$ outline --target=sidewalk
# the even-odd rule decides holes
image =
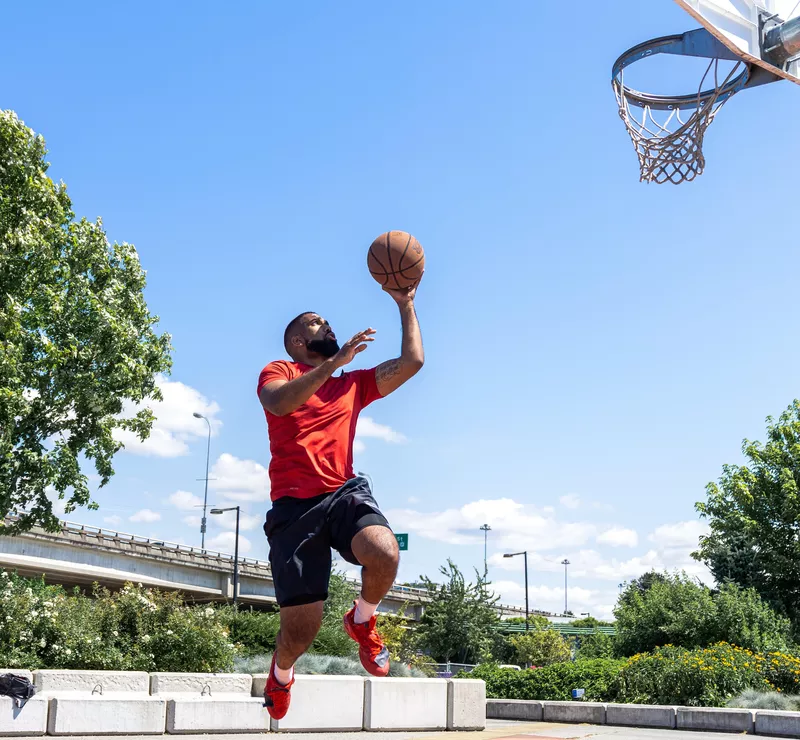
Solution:
[[[251,737],[261,739],[283,737],[289,740],[500,740],[507,738],[517,740],[581,740],[594,737],[611,740],[731,740],[731,734],[677,730],[648,729],[610,726],[580,725],[548,723],[523,723],[499,720],[487,720],[487,730],[479,732],[382,732],[340,733],[250,733],[199,735],[164,735],[159,737],[186,740],[246,740]],[[124,740],[129,739],[143,740],[143,736],[70,736],[68,740]],[[14,740],[28,740],[23,736],[19,736]]]

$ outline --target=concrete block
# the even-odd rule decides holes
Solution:
[[[676,729],[676,706],[661,706],[626,704],[607,704],[606,711],[606,724],[611,725]]]
[[[486,687],[484,681],[471,679],[448,679],[447,714],[447,730],[484,730],[486,725]]]
[[[364,730],[445,730],[447,723],[447,682],[443,679],[389,678],[365,678]]]
[[[579,723],[587,723],[601,725],[606,724],[606,704],[577,701],[573,702],[545,701],[543,705],[543,721],[548,722]]]
[[[145,672],[129,671],[89,671],[67,670],[38,670],[33,672],[33,682],[37,693],[50,694],[69,692],[86,692],[104,695],[119,692],[144,694],[149,695],[149,674]]]
[[[166,700],[147,696],[142,696],[135,698],[110,698],[102,696],[82,695],[76,691],[73,696],[57,696],[51,699],[48,727],[48,735],[125,735],[164,734],[166,725]]]
[[[765,735],[800,738],[800,712],[781,711],[771,710],[758,710],[755,714],[755,733],[759,735]]]
[[[39,697],[32,697],[19,708],[12,697],[0,696],[0,736],[29,736],[44,735],[47,729],[48,706],[49,700]],[[12,671],[17,675],[22,675],[22,671]]]
[[[677,707],[677,729],[714,731],[719,732],[752,733],[754,729],[754,711],[747,709]]]
[[[500,700],[496,699],[487,699],[486,704],[486,718],[494,719],[522,720],[536,722],[542,721],[543,715],[543,705],[541,701],[519,700],[504,699]]]
[[[365,678],[357,676],[298,675],[292,688],[290,709],[284,719],[272,721],[271,727],[272,731],[358,731],[363,730],[365,693]],[[260,696],[263,696],[263,686]]]
[[[172,699],[168,700],[166,724],[166,731],[171,734],[236,733],[265,733],[270,731],[270,718],[266,709],[263,705],[263,700],[246,696],[232,699],[229,693],[227,698],[217,698],[199,697]]]
[[[252,678],[249,674],[190,673],[177,673],[158,672],[150,674],[150,695],[191,695],[216,697],[223,695],[242,695],[246,697],[251,696]]]

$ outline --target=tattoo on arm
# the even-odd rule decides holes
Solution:
[[[380,364],[376,370],[376,381],[381,382],[392,379],[400,373],[402,365],[402,359],[393,359]]]

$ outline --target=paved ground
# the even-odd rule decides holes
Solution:
[[[645,729],[604,726],[545,723],[522,723],[511,721],[487,720],[487,730],[480,732],[391,732],[351,733],[279,733],[291,740],[501,740],[505,738],[517,740],[582,740],[595,737],[601,740],[731,740],[731,734],[674,730]],[[238,734],[180,735],[181,740],[245,740],[258,737],[265,739],[278,734]],[[142,736],[72,736],[68,740],[124,740],[130,738],[142,740]],[[15,740],[27,740],[21,736]]]

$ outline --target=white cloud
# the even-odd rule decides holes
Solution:
[[[366,449],[366,445],[359,439],[355,439],[353,443],[353,453],[358,454],[363,453]]]
[[[168,503],[180,510],[193,510],[198,507],[202,507],[203,503],[203,499],[187,491],[179,490],[169,496],[167,500]]]
[[[235,547],[235,533],[226,531],[219,534],[207,541],[206,545],[207,549],[227,554],[233,554]],[[239,537],[239,555],[248,553],[252,548],[251,542],[241,534]]]
[[[126,404],[123,416],[130,416],[142,408],[150,408],[156,418],[149,437],[142,443],[131,431],[117,429],[114,433],[115,439],[125,444],[125,451],[133,454],[168,458],[189,454],[189,443],[207,438],[208,426],[204,420],[193,417],[194,412],[201,413],[210,420],[213,437],[222,425],[216,417],[220,407],[215,402],[211,402],[197,390],[180,382],[159,377],[157,384],[163,396],[163,401],[151,400],[139,405]]]
[[[159,521],[162,515],[149,509],[142,509],[129,517],[129,521],[138,523],[141,522],[152,522]]]
[[[414,496],[412,496],[408,498],[408,503],[413,505],[419,503],[420,499]]]
[[[202,522],[202,517],[199,515],[189,515],[182,518],[183,523],[189,526],[199,528]]]
[[[615,526],[603,532],[597,536],[596,541],[600,544],[605,544],[614,547],[636,547],[638,544],[638,535],[634,530]]]
[[[666,524],[659,527],[648,536],[649,540],[659,547],[666,548],[697,548],[700,536],[708,533],[709,529],[706,524],[698,520],[691,520],[670,524]]]
[[[122,518],[117,515],[114,515],[103,518],[104,523],[112,525],[116,525],[122,522]]]
[[[209,486],[223,497],[238,502],[259,502],[268,501],[270,497],[270,483],[267,468],[252,460],[238,458],[228,453],[223,453],[216,461],[209,475],[213,480],[209,481]]]
[[[222,530],[235,531],[236,523],[236,511],[227,511],[222,514],[208,516],[209,524],[213,525]],[[240,511],[240,531],[246,531],[262,527],[264,523],[264,516],[253,516]]]
[[[389,443],[403,443],[408,440],[404,435],[394,430],[389,426],[377,423],[370,417],[360,416],[357,423],[356,438],[377,438]]]
[[[569,509],[576,509],[580,506],[581,500],[576,494],[567,494],[569,495],[562,496],[559,500],[562,506]]]

